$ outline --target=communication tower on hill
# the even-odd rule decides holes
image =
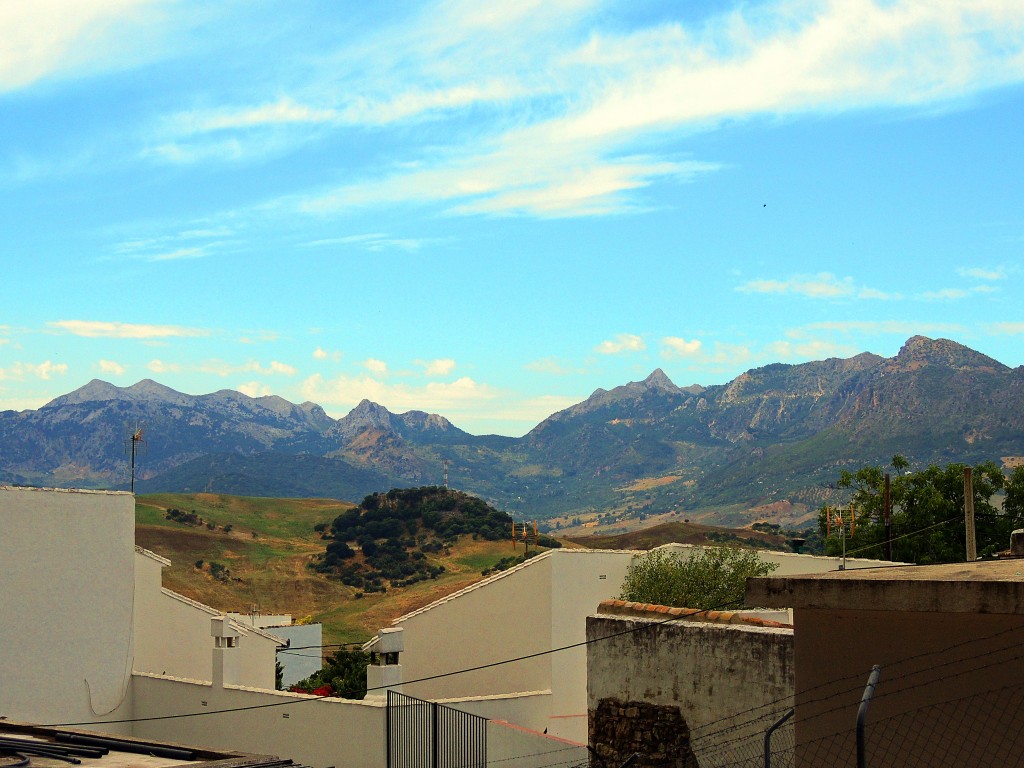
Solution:
[[[449,460],[445,458],[443,463],[444,467],[444,486],[447,491],[449,488],[449,473],[448,475]]]

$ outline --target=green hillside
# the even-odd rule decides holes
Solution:
[[[296,618],[307,616],[324,624],[324,644],[362,642],[396,617],[482,579],[482,572],[514,552],[509,541],[491,541],[469,535],[457,535],[444,550],[427,555],[432,564],[445,568],[436,578],[356,599],[355,594],[362,591],[311,569],[309,563],[324,553],[327,542],[313,528],[319,524],[329,525],[339,515],[356,507],[351,503],[328,499],[281,499],[205,494],[155,494],[136,497],[136,543],[173,561],[164,572],[164,586],[220,610],[245,612],[254,604],[262,613],[290,613]]]

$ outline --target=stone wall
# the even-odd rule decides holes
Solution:
[[[618,768],[635,754],[639,756],[630,764],[636,768],[697,768],[698,764],[691,747],[689,730],[678,706],[650,704],[643,702],[606,698],[599,701],[589,720],[589,742],[596,759],[593,764]]]
[[[752,758],[762,751],[764,731],[794,706],[793,629],[768,621],[749,619],[730,613],[700,614],[674,616],[667,608],[617,602],[602,604],[602,613],[587,618],[588,706],[592,750],[603,749],[608,759],[596,768],[617,768],[634,752],[640,753],[640,765],[673,764],[706,768]],[[791,741],[792,734],[779,732],[779,738]]]

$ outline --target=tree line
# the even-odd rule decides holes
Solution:
[[[837,486],[851,491],[852,514],[847,504],[843,509],[822,507],[819,511],[818,528],[825,541],[827,555],[840,555],[843,550],[843,532],[847,552],[863,557],[881,558],[887,541],[884,508],[885,476],[890,475],[891,530],[889,536],[894,560],[919,564],[963,562],[966,550],[966,531],[964,523],[965,492],[964,471],[969,465],[961,463],[934,465],[913,472],[904,456],[894,455],[887,467],[871,466],[841,473]],[[1009,547],[1011,531],[1024,526],[1024,465],[1006,472],[992,460],[971,466],[971,492],[974,505],[978,557],[989,557]],[[843,515],[843,531],[835,524],[839,514]]]

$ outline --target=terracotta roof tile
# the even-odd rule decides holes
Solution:
[[[791,628],[793,625],[753,616],[746,616],[734,611],[705,611],[698,609],[671,607],[619,600],[605,600],[598,605],[598,613],[646,618],[655,618],[676,617],[683,620],[733,624],[770,628]]]

